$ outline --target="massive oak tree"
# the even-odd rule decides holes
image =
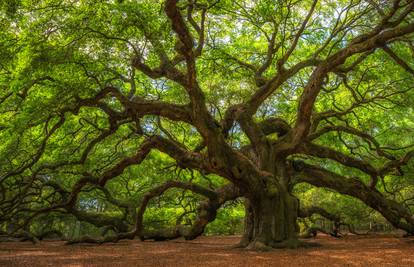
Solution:
[[[304,209],[293,192],[296,185],[306,183],[354,197],[380,213],[395,227],[414,235],[414,216],[406,202],[387,193],[386,184],[410,173],[414,125],[413,106],[414,2],[409,0],[351,0],[232,1],[226,0],[134,0],[102,1],[16,0],[1,4],[0,63],[0,137],[1,141],[0,198],[0,225],[14,225],[13,233],[25,229],[42,216],[64,216],[68,214],[99,227],[109,227],[116,233],[100,240],[87,238],[83,241],[116,241],[123,238],[134,238],[162,240],[180,237],[192,239],[200,235],[208,223],[214,220],[218,209],[228,201],[242,198],[246,207],[244,233],[239,246],[255,249],[299,246],[297,218],[324,211],[317,208]],[[111,183],[125,178],[128,171],[149,161],[154,153],[168,156],[180,170],[192,172],[198,179],[180,180],[172,174],[169,181],[145,189],[146,193],[135,201],[123,201],[119,191],[128,189],[128,180],[123,189]],[[179,222],[171,228],[149,229],[143,219],[148,203],[172,188],[189,191],[200,197],[197,214],[189,225]],[[109,204],[122,210],[122,217],[84,211],[83,196],[96,191]],[[227,181],[222,186],[207,184],[208,179],[219,176]],[[161,165],[141,171],[139,179],[144,180]]]

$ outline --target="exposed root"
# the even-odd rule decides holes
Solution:
[[[232,248],[236,248],[234,249],[241,248],[246,248],[249,244],[249,240],[245,238],[242,238],[238,244],[232,246]]]
[[[278,242],[274,242],[270,245],[271,244],[268,245],[260,241],[253,241],[249,243],[247,243],[243,240],[238,244],[233,246],[232,248],[242,248],[248,250],[263,252],[272,250],[273,249],[290,249],[305,248],[318,247],[322,246],[318,243],[314,242],[309,242],[296,239],[288,239],[290,240],[286,240]]]
[[[251,250],[255,251],[264,252],[272,250],[272,247],[267,245],[264,243],[260,241],[252,241],[246,248],[247,250]]]
[[[277,242],[272,245],[273,248],[278,249],[287,249],[285,248],[291,249],[304,248],[317,247],[322,246],[318,243],[312,242],[308,242],[296,239],[288,239],[290,240],[285,240],[281,242]]]
[[[285,248],[294,249],[298,248],[301,244],[302,243],[298,240],[296,239],[289,239],[280,242],[276,242],[272,244],[272,247],[277,249],[281,249]]]

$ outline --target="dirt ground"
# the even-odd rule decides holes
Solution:
[[[43,241],[37,245],[33,245],[29,242],[6,242],[0,243],[0,266],[32,267],[37,266],[150,266],[178,266],[182,267],[193,266],[299,266],[414,266],[414,238],[397,238],[390,236],[378,236],[347,236],[341,239],[335,239],[324,235],[310,241],[318,243],[322,246],[309,248],[275,250],[268,252],[255,252],[232,248],[239,240],[238,236],[202,237],[192,241],[177,240],[165,242],[122,241],[116,244],[89,245],[87,244],[66,246],[63,242],[51,241]]]

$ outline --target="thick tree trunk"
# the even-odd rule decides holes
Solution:
[[[271,248],[286,247],[297,247],[299,243],[297,237],[298,231],[296,221],[298,213],[298,199],[287,192],[279,192],[272,196],[263,191],[263,194],[257,195],[252,198],[246,200],[246,206],[245,229],[240,245],[249,249],[264,250]]]

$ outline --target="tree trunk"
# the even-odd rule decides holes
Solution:
[[[283,191],[271,196],[267,193],[257,194],[251,198],[246,198],[245,204],[246,208],[245,227],[243,236],[239,246],[250,249],[265,250],[272,248],[281,248],[286,247],[293,248],[299,245],[297,237],[298,230],[296,221],[298,213],[298,199],[288,192]]]

